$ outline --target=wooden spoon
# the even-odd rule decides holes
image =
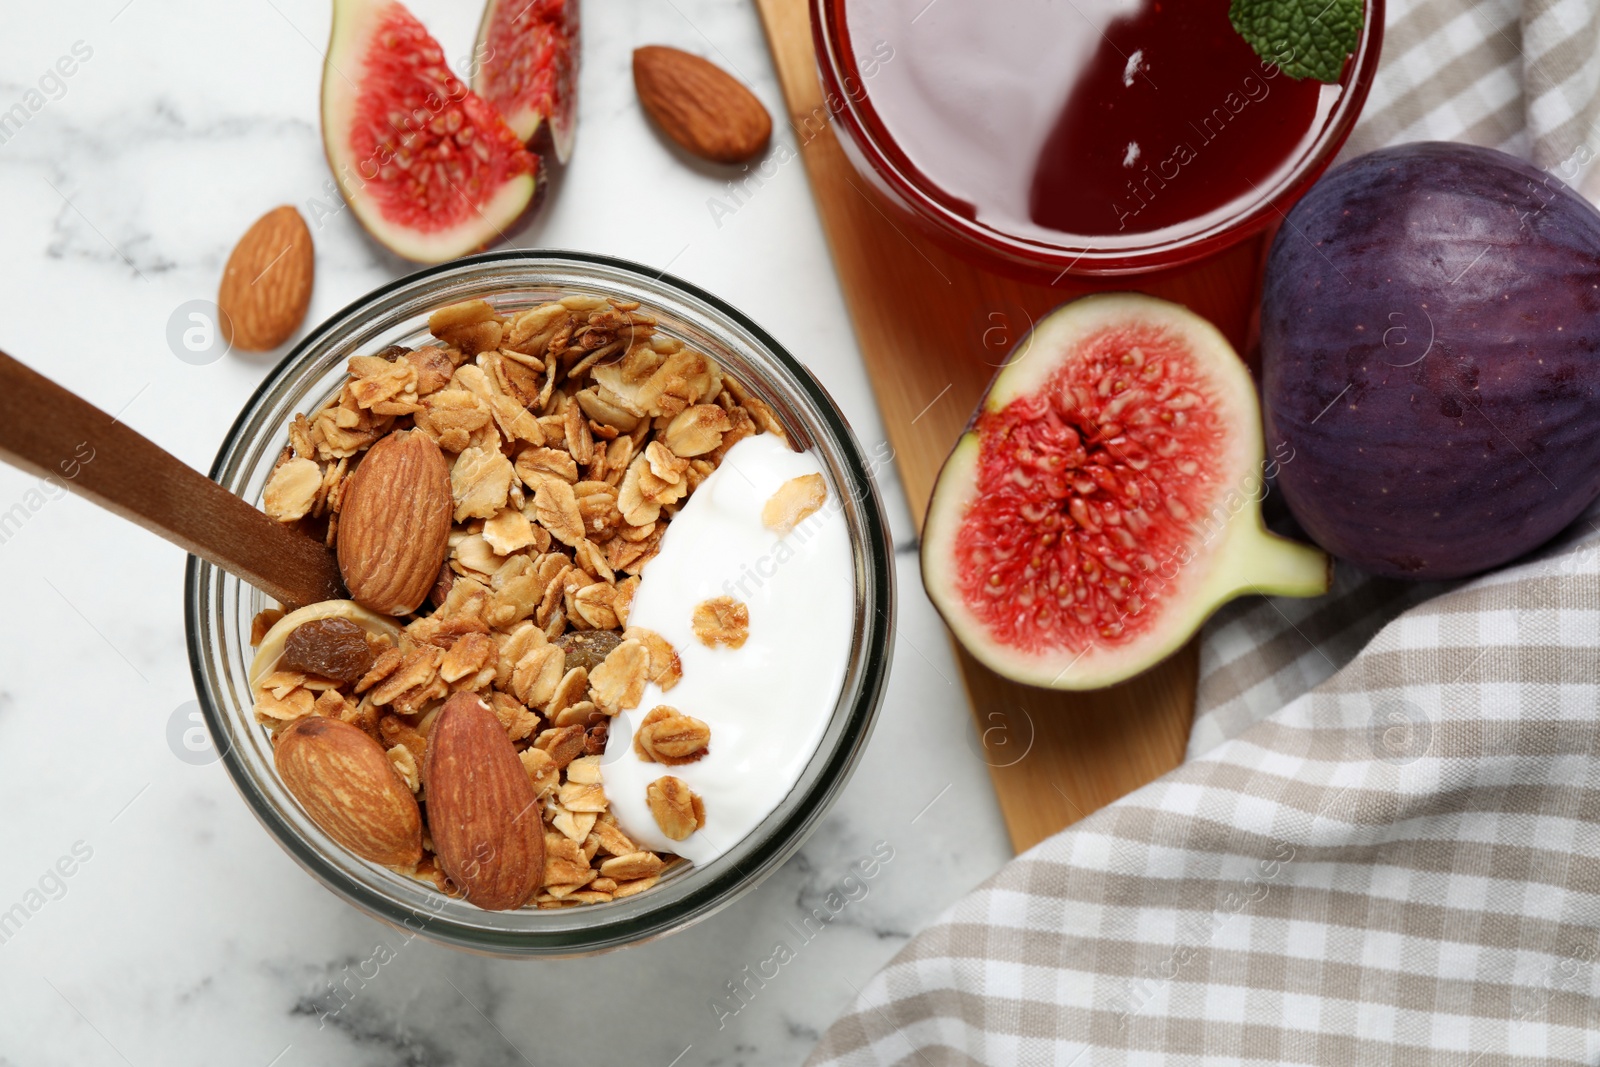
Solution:
[[[132,521],[189,552],[220,567],[292,608],[345,595],[335,555],[316,539],[276,521],[89,403],[0,351],[0,459],[36,475],[62,482],[102,507]]]

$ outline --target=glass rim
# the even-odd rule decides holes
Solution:
[[[823,463],[857,503],[858,522],[849,522],[856,573],[857,639],[832,718],[847,716],[830,751],[817,753],[783,804],[717,861],[688,869],[684,880],[702,871],[701,881],[653,907],[649,902],[661,887],[612,903],[540,912],[527,908],[501,913],[472,909],[473,923],[443,915],[458,901],[449,901],[431,916],[407,907],[346,872],[284,817],[259,790],[238,745],[225,743],[233,734],[229,713],[207,674],[212,604],[228,575],[191,554],[185,568],[186,645],[198,702],[231,781],[270,836],[307,872],[347,902],[378,919],[440,943],[489,955],[553,957],[585,955],[643,942],[683,928],[721,909],[752,889],[800,847],[843,790],[866,747],[886,688],[893,642],[894,586],[893,545],[871,473],[858,442],[823,385],[773,337],[738,309],[693,283],[624,259],[587,252],[549,249],[515,249],[484,253],[421,269],[368,291],[324,319],[277,363],[247,400],[222,440],[208,475],[233,492],[257,425],[298,371],[310,366],[351,327],[389,298],[492,266],[535,266],[559,271],[563,264],[604,269],[703,305],[744,331],[785,374],[788,386],[803,394],[841,463]],[[594,921],[550,931],[498,929],[483,916],[530,916],[592,916]],[[789,797],[808,787],[802,803],[788,805]],[[715,333],[726,328],[711,320],[701,325]],[[789,427],[816,436],[814,427]],[[722,863],[738,853],[742,862]]]
[[[885,127],[880,138],[865,91],[857,101],[843,86],[848,77],[864,85],[854,55],[842,46],[849,35],[838,16],[849,0],[809,0],[814,50],[826,110],[844,126],[844,137],[865,159],[876,177],[910,214],[947,243],[1000,260],[1036,278],[1054,276],[1053,286],[1064,278],[1101,279],[1172,270],[1203,260],[1267,228],[1279,210],[1293,203],[1329,167],[1355,127],[1376,76],[1384,32],[1385,0],[1365,0],[1365,16],[1360,38],[1349,61],[1347,88],[1326,120],[1316,141],[1292,170],[1247,210],[1203,230],[1138,246],[1096,250],[1091,241],[1080,246],[1029,239],[962,216],[928,192],[923,183],[884,148],[884,140],[894,140]]]

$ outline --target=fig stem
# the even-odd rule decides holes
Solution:
[[[1247,593],[1301,597],[1316,596],[1325,593],[1331,585],[1333,569],[1331,558],[1320,549],[1263,530],[1242,542],[1235,557],[1243,564],[1239,569],[1240,580],[1235,590],[1236,594]]]

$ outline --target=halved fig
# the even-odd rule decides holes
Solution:
[[[1309,596],[1326,592],[1331,574],[1325,553],[1266,532],[1259,513],[1267,475],[1257,394],[1244,364],[1214,326],[1178,305],[1138,294],[1101,294],[1071,302],[1041,321],[1001,370],[937,479],[923,532],[922,563],[925,588],[955,635],[973,655],[998,673],[1025,684],[1060,689],[1089,689],[1115,684],[1153,665],[1181,646],[1219,605],[1246,592]]]
[[[539,163],[496,111],[448,70],[442,49],[407,8],[395,0],[334,0],[332,32],[322,84],[322,125],[326,152],[339,188],[357,218],[378,242],[402,257],[420,262],[441,262],[474,251],[501,235],[527,209],[535,194]]]
[[[580,43],[580,0],[488,0],[479,26],[471,88],[499,110],[518,137],[529,146],[548,144],[562,164],[570,160],[574,142]]]

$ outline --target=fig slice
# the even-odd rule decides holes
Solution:
[[[472,76],[472,89],[500,111],[515,134],[527,145],[543,148],[547,144],[563,165],[570,160],[575,139],[576,109],[580,46],[580,0],[488,0],[480,23],[474,55],[477,64]]]
[[[441,47],[409,10],[396,0],[334,0],[332,33],[322,82],[322,126],[326,153],[339,189],[358,220],[378,242],[403,258],[430,263],[452,259],[480,248],[500,236],[527,210],[536,190],[539,163],[495,110],[448,70]]]
[[[1183,307],[1147,296],[1117,293],[1090,296],[1067,304],[1040,322],[997,374],[970,425],[943,466],[932,495],[923,532],[922,567],[926,591],[958,639],[974,656],[999,674],[1025,684],[1058,689],[1091,689],[1122,681],[1156,664],[1183,644],[1219,605],[1248,592],[1309,596],[1325,593],[1332,573],[1325,553],[1266,532],[1259,513],[1266,469],[1257,395],[1245,365],[1215,327]]]

